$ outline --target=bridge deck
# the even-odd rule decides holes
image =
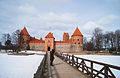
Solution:
[[[59,58],[55,56],[55,59],[53,63],[54,66],[51,66],[51,72],[52,78],[88,78],[88,77],[84,75],[79,71],[75,69],[71,66]]]

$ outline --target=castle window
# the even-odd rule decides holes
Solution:
[[[79,41],[79,39],[76,40]]]
[[[50,43],[49,39],[48,42]]]
[[[80,43],[81,42],[77,43],[80,44]]]
[[[77,42],[73,43],[76,44],[76,43]]]

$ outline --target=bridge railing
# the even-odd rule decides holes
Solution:
[[[104,78],[102,77],[107,78],[116,78],[115,74],[114,73],[111,69],[114,69],[120,71],[120,67],[112,65],[99,62],[86,59],[74,56],[75,55],[71,55],[62,53],[56,53],[56,56],[60,57],[62,59],[71,65],[75,67],[81,71],[81,72],[85,73],[89,76],[93,78]],[[98,69],[94,67],[97,65],[101,67],[102,68],[98,70]]]
[[[40,64],[40,65],[37,70],[38,71],[34,74],[34,78],[44,78],[44,74],[46,62],[47,56],[48,54],[47,51],[43,58],[41,63]]]

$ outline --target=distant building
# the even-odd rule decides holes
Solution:
[[[52,33],[50,31],[47,35],[46,37],[45,35],[45,40],[41,39],[43,38],[37,39],[35,37],[31,37],[27,31],[26,27],[25,26],[19,35],[19,45],[20,43],[23,47],[21,48],[26,49],[34,50],[47,51],[52,51],[50,50],[55,49],[55,51],[60,52],[78,52],[83,50],[83,36],[79,29],[78,30],[78,26],[72,35],[70,39],[69,40],[69,35],[68,33],[64,33],[63,36],[63,41],[55,41],[55,39]],[[22,41],[20,40],[22,39]],[[20,38],[21,36],[21,39]]]

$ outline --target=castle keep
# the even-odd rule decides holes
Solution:
[[[55,39],[52,33],[50,32],[45,36],[45,40],[41,39],[43,38],[37,39],[35,37],[31,37],[27,31],[26,27],[25,26],[19,35],[19,42],[21,43],[19,43],[22,47],[24,49],[36,50],[45,51],[52,51],[50,50],[55,49],[55,51],[60,52],[78,52],[83,50],[83,36],[79,29],[78,30],[78,26],[72,35],[70,39],[69,36],[69,34],[68,33],[64,33],[63,36],[63,41],[55,41]]]

